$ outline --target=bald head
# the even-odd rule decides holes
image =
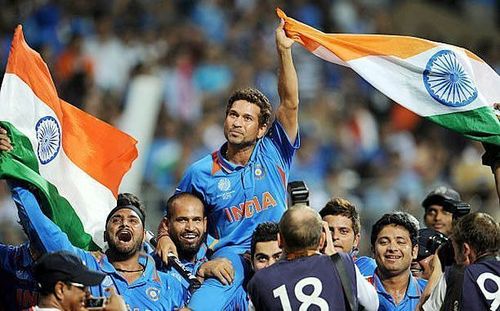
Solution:
[[[307,250],[315,250],[318,248],[322,231],[322,221],[320,215],[313,209],[304,205],[294,205],[285,212],[279,224],[280,235],[284,243],[284,249],[288,252],[293,252]]]

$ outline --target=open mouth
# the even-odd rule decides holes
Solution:
[[[384,257],[389,260],[397,260],[401,259],[401,256],[399,255],[385,255]]]
[[[198,238],[198,234],[191,232],[186,232],[188,233],[183,233],[181,236],[182,239],[188,242],[193,242]]]
[[[126,230],[121,230],[123,231],[119,231],[117,235],[119,241],[123,242],[127,242],[131,241],[132,237],[132,233],[130,231]]]

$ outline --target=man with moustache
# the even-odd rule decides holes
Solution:
[[[102,272],[107,275],[99,285],[89,287],[89,291],[93,297],[109,296],[111,291],[122,296],[129,309],[146,310],[170,310],[183,305],[184,291],[177,279],[155,269],[154,259],[141,252],[145,235],[144,223],[145,219],[144,207],[137,197],[131,194],[119,194],[116,207],[107,216],[104,237],[109,246],[104,255],[97,259],[89,252],[73,246],[64,232],[42,213],[35,194],[22,185],[11,182],[12,196],[17,206],[21,223],[28,233],[31,243],[38,243],[37,247],[44,253],[65,250],[79,257],[90,270]]]
[[[170,197],[167,202],[166,207],[165,223],[168,227],[170,237],[176,246],[178,254],[178,258],[187,270],[196,275],[202,279],[211,277],[217,278],[222,284],[230,284],[234,276],[234,271],[231,264],[227,259],[221,258],[208,261],[207,256],[208,248],[206,242],[206,220],[203,203],[198,197],[191,193],[185,192],[180,192]],[[187,296],[184,301],[188,302],[190,297],[188,281],[179,274],[177,270],[170,268],[167,270],[162,264],[160,268],[178,279],[186,290]],[[239,296],[244,300],[240,303],[246,303],[245,294]],[[230,303],[237,303],[235,300]]]
[[[402,310],[412,311],[417,307],[420,297],[428,281],[414,278],[411,274],[410,269],[412,260],[416,258],[418,251],[417,236],[418,238],[418,222],[412,215],[402,212],[395,212],[384,215],[372,226],[371,239],[372,250],[377,264],[377,268],[374,274],[369,280],[376,288],[379,298],[380,305],[378,310]]]

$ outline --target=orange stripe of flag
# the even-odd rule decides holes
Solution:
[[[423,39],[403,36],[377,35],[339,34],[326,34],[311,27],[286,16],[287,15],[277,7],[277,15],[285,20],[285,29],[287,36],[304,45],[308,50],[313,51],[321,45],[333,52],[338,57],[345,62],[367,56],[395,56],[404,59],[414,56],[437,46],[437,44],[431,41]]]
[[[106,123],[59,99],[56,89],[47,66],[38,53],[30,48],[25,41],[21,26],[19,25],[15,32],[6,70],[7,73],[15,74],[29,86],[39,99],[52,109],[57,116],[63,129],[62,145],[67,156],[73,163],[96,180],[111,190],[116,198],[119,185],[123,176],[129,169],[133,160],[137,157],[136,140]]]

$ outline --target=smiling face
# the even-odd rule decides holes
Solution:
[[[127,208],[123,208],[118,210],[110,217],[106,226],[106,233],[109,249],[119,254],[126,255],[133,255],[141,249],[145,233],[142,222],[136,212]]]
[[[431,205],[426,209],[424,219],[426,226],[442,233],[448,236],[450,235],[452,230],[453,214],[443,209],[443,207],[439,205]]]
[[[224,124],[224,134],[229,144],[242,147],[254,145],[258,139],[264,136],[267,126],[259,124],[260,109],[257,105],[244,100],[237,100],[232,105],[230,109],[228,110]]]
[[[377,264],[377,268],[382,275],[387,276],[394,276],[409,272],[410,267],[412,260],[416,258],[418,251],[418,245],[412,246],[410,234],[406,228],[396,225],[387,225],[378,233],[374,246],[374,256]]]
[[[255,272],[267,267],[275,263],[280,257],[282,253],[282,249],[280,248],[277,240],[273,240],[275,241],[257,242],[255,245],[255,253],[252,259],[252,265]]]
[[[169,235],[176,246],[180,256],[189,259],[196,255],[203,241],[206,229],[206,217],[204,217],[204,205],[198,198],[191,196],[183,196],[175,200],[172,205],[168,219]]]
[[[345,216],[341,215],[327,215],[323,217],[323,220],[327,222],[331,233],[334,246],[337,251],[342,252],[349,252],[353,250],[358,244],[360,235],[354,233],[353,227],[352,220]]]

